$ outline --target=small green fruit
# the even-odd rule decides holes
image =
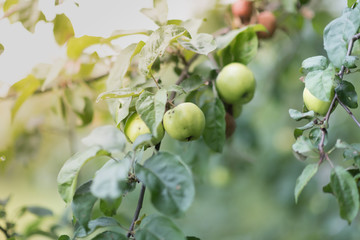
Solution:
[[[129,140],[133,143],[136,139],[138,136],[151,133],[150,130],[145,123],[140,117],[138,113],[133,113],[126,122],[124,130],[125,134]],[[154,145],[158,144],[162,139],[164,135],[164,130],[162,126],[163,125],[159,125],[157,133],[157,138],[153,137],[150,142]]]
[[[313,95],[310,92],[307,88],[304,88],[303,95],[303,97],[304,103],[308,110],[312,110],[322,116],[326,115],[327,111],[328,111],[331,104],[331,102],[334,96],[334,91],[332,91],[331,98],[329,101],[323,101],[317,98]]]
[[[163,118],[163,124],[166,132],[173,138],[182,141],[189,141],[198,139],[202,134],[205,127],[205,117],[202,111],[198,106],[194,104],[189,102],[185,102],[180,104],[174,108],[167,111]]]
[[[253,74],[250,69],[246,66],[240,63],[232,63],[227,65],[222,69],[217,77],[216,82],[216,86],[219,93],[222,98],[226,103],[233,104],[235,103],[240,104],[244,104],[249,102],[253,98],[255,90],[256,84]]]

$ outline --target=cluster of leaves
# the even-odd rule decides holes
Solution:
[[[72,156],[65,164],[58,175],[59,191],[65,202],[71,203],[76,222],[75,237],[91,237],[91,239],[103,239],[115,236],[120,239],[133,236],[137,239],[185,239],[185,234],[167,217],[179,217],[190,207],[195,194],[195,190],[191,168],[177,155],[161,150],[159,144],[150,158],[144,156],[142,146],[150,140],[148,135],[142,135],[134,142],[129,150],[126,138],[122,131],[127,118],[135,111],[139,113],[154,136],[170,103],[182,99],[196,103],[203,110],[206,120],[206,125],[203,137],[210,149],[221,153],[225,140],[225,106],[217,95],[213,83],[218,67],[231,62],[249,63],[257,51],[258,43],[256,31],[264,29],[259,25],[253,25],[230,31],[223,35],[215,37],[205,33],[197,33],[201,20],[182,21],[178,20],[167,20],[167,6],[165,1],[154,1],[154,9],[145,9],[141,11],[160,26],[157,30],[151,31],[146,42],[141,41],[130,45],[119,53],[106,81],[107,91],[98,96],[98,101],[104,100],[108,102],[109,108],[117,126],[103,126],[96,129],[82,141],[88,148]],[[129,232],[113,218],[121,203],[121,199],[134,190],[139,181],[143,184],[141,195],[146,188],[150,191],[152,204],[162,215],[149,215],[140,220],[136,215]],[[100,158],[108,159],[107,163],[97,171],[93,179],[77,188],[77,175],[87,161],[95,161]],[[173,66],[178,79],[174,82],[161,80],[161,70],[165,64]],[[91,219],[92,208],[97,201],[100,201],[100,209],[105,216],[95,219]],[[192,71],[188,70],[195,60],[200,60]],[[128,72],[132,65],[137,65],[139,70]],[[199,57],[213,54],[213,58]],[[197,239],[192,236],[186,239]],[[68,49],[71,45],[69,40]]]
[[[36,206],[26,206],[22,207],[17,211],[16,216],[10,216],[7,208],[10,198],[9,196],[8,198],[0,200],[0,236],[4,235],[3,236],[7,239],[13,240],[18,239],[27,239],[33,236],[44,236],[50,239],[58,239],[58,234],[57,232],[61,225],[60,223],[48,224],[49,220],[53,218],[53,212],[47,208]],[[19,220],[20,220],[27,215],[33,215],[32,220],[27,223],[24,229],[20,234],[17,230],[17,224]],[[16,219],[16,221],[9,220],[12,218]]]
[[[324,47],[327,53],[328,58],[321,56],[312,57],[304,60],[301,67],[301,71],[304,75],[304,80],[305,86],[311,93],[314,96],[322,101],[331,103],[329,109],[324,117],[322,117],[312,111],[308,111],[305,106],[302,112],[292,109],[289,110],[290,116],[297,121],[303,119],[307,119],[307,124],[301,127],[295,128],[294,134],[296,141],[293,145],[293,150],[297,158],[301,160],[305,160],[309,162],[297,180],[295,190],[295,200],[297,201],[299,196],[303,189],[310,180],[318,171],[321,164],[326,160],[332,168],[330,179],[330,183],[323,188],[324,192],[332,193],[336,198],[339,204],[341,218],[345,219],[350,223],[354,220],[359,210],[359,190],[358,186],[359,168],[359,154],[358,143],[348,144],[339,139],[332,146],[328,146],[328,137],[329,119],[337,104],[341,105],[354,120],[356,124],[360,127],[359,123],[349,109],[358,108],[357,98],[357,94],[352,83],[343,79],[345,74],[352,74],[358,71],[357,63],[358,57],[355,49],[358,45],[360,21],[360,5],[355,1],[348,1],[348,8],[345,9],[342,15],[329,23],[324,30]],[[335,166],[329,155],[336,149],[342,150],[344,159],[348,162],[347,165],[352,164],[352,167],[345,169],[342,165]],[[335,90],[335,94],[331,93]],[[314,160],[318,160],[314,164]]]

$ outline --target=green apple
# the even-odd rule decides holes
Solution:
[[[180,104],[172,109],[168,110],[164,115],[163,120],[163,124],[166,132],[173,138],[182,141],[189,141],[198,139],[202,134],[205,127],[205,117],[202,111],[198,106],[194,104],[189,102],[185,102]]]
[[[216,86],[219,93],[221,97],[226,103],[233,104],[235,103],[242,104],[248,103],[253,97],[254,95],[256,84],[253,73],[251,71],[248,67],[240,63],[232,63],[227,65],[222,69],[217,77],[216,82]]]
[[[312,110],[320,115],[325,116],[331,104],[331,102],[334,96],[334,91],[332,91],[330,100],[328,101],[324,101],[317,98],[313,95],[310,92],[307,88],[304,88],[303,95],[303,97],[304,103],[308,110]]]
[[[124,132],[128,139],[133,143],[136,139],[139,136],[145,134],[150,134],[151,132],[150,130],[144,121],[143,121],[138,113],[133,113],[127,120],[125,125]],[[155,138],[154,136],[151,140],[151,144],[155,145],[161,141],[164,135],[164,130],[161,124],[160,124],[157,130],[157,135],[159,135]]]

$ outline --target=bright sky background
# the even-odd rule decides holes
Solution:
[[[80,7],[76,7],[73,0],[67,0],[60,6],[54,7],[54,0],[39,0],[41,9],[48,20],[52,20],[56,14],[64,12],[71,20],[77,37],[84,35],[105,36],[109,36],[114,30],[123,29],[155,29],[156,25],[139,11],[143,7],[152,7],[152,0],[78,0]],[[52,63],[58,58],[65,55],[65,48],[59,48],[54,39],[52,30],[53,26],[51,23],[38,22],[34,35],[24,29],[20,23],[10,24],[6,18],[0,21],[0,43],[4,45],[5,49],[4,53],[0,57],[0,96],[5,93],[9,85],[25,77],[37,63]],[[185,20],[196,14],[194,11],[204,10],[208,7],[212,5],[213,0],[168,0],[169,10],[169,19],[180,19]],[[121,39],[120,44],[124,47],[135,40],[132,36]],[[4,13],[0,12],[0,18]],[[0,3],[5,1],[0,0]]]

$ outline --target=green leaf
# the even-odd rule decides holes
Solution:
[[[132,97],[127,97],[129,98],[112,99],[108,99],[107,101],[109,106],[109,110],[111,115],[115,121],[118,128],[122,120],[124,120],[129,114],[129,109],[132,101]]]
[[[350,8],[354,5],[352,4],[355,4],[357,0],[347,0],[347,4],[348,8]]]
[[[116,215],[116,212],[120,205],[122,201],[122,197],[120,197],[114,200],[107,200],[101,199],[100,202],[100,209],[103,214],[110,217]]]
[[[4,47],[0,42],[0,56],[4,51]]]
[[[179,38],[178,41],[185,49],[192,51],[196,53],[206,55],[215,50],[216,48],[217,47],[213,36],[209,34],[203,33],[202,33],[195,35],[192,39],[186,38]]]
[[[357,214],[359,210],[359,194],[356,183],[354,179],[350,173],[346,171],[342,166],[336,166],[331,173],[330,179],[331,187],[338,202],[340,210],[340,214],[341,218],[347,220],[349,224],[353,221]]]
[[[106,39],[109,41],[111,41],[118,38],[126,36],[135,35],[144,35],[148,36],[153,32],[152,30],[142,29],[137,29],[133,30],[115,30],[109,38]],[[142,42],[141,40],[139,43]]]
[[[74,235],[75,239],[80,238],[84,240],[88,240],[92,239],[100,234],[104,232],[109,231],[120,233],[122,232],[120,224],[113,218],[107,217],[101,217],[96,219],[89,221],[88,228],[89,226],[89,230],[87,231],[82,227],[78,228],[75,232]],[[122,238],[118,239],[122,240]]]
[[[28,206],[27,208],[26,206],[26,210],[31,213],[39,217],[52,216],[54,215],[52,211],[48,209],[43,207],[33,206]]]
[[[74,36],[74,30],[71,22],[65,14],[57,14],[55,18],[53,22],[54,22],[54,26],[53,31],[56,42],[60,45],[62,45],[66,43],[70,38]]]
[[[300,68],[301,73],[307,74],[307,73],[318,70],[325,70],[328,66],[328,60],[326,57],[322,56],[315,56],[305,59],[302,63],[301,70]]]
[[[97,146],[93,146],[83,151],[79,152],[75,154],[69,159],[65,163],[59,172],[57,180],[58,184],[58,190],[62,198],[66,203],[70,203],[73,197],[75,190],[77,182],[77,178],[81,168],[90,160],[100,156],[108,155],[108,153],[104,151],[101,151],[101,147]]]
[[[329,58],[332,63],[335,67],[340,68],[344,61],[345,57],[347,53],[347,49],[349,40],[356,34],[360,26],[360,9],[359,4],[354,10],[349,8],[344,11],[341,17],[335,19],[328,24],[324,30],[324,47],[327,52]]]
[[[343,65],[347,68],[352,69],[350,68],[355,68],[357,67],[355,62],[360,59],[356,56],[346,56],[344,60]]]
[[[99,44],[103,42],[104,42],[104,38],[100,37],[99,37],[84,35],[84,36],[77,38],[74,37],[69,39],[67,45],[67,53],[68,57],[72,59],[76,59],[80,57],[83,51],[83,50],[92,45]]]
[[[128,240],[128,238],[124,235],[123,234],[109,231],[105,231],[107,232],[104,232],[98,235],[94,238],[91,239],[93,240]]]
[[[357,94],[355,88],[352,83],[343,80],[336,86],[335,91],[336,92],[338,97],[342,103],[343,103],[350,108],[356,108],[358,107],[357,98]]]
[[[187,235],[186,240],[200,240],[202,239],[192,236],[188,236]]]
[[[306,112],[303,113],[297,110],[293,109],[289,109],[289,114],[291,118],[297,121],[304,119],[310,119],[314,117],[315,115],[314,111],[310,111]]]
[[[313,71],[308,73],[305,79],[305,86],[310,92],[313,95],[317,98],[323,101],[330,101],[333,94],[332,95],[334,81],[335,77],[335,71],[334,67],[330,64],[327,69],[323,70],[319,70]]]
[[[82,120],[82,125],[80,126],[85,126],[91,123],[93,118],[94,112],[93,108],[93,104],[91,100],[87,97],[84,97],[84,101],[85,103],[83,111],[81,112],[74,110],[74,111],[78,117]]]
[[[296,204],[298,202],[298,198],[304,188],[308,183],[313,176],[317,173],[319,165],[317,163],[313,163],[306,166],[301,174],[297,179],[294,193],[295,193],[295,200]]]
[[[351,146],[351,145],[345,142],[340,139],[337,139],[335,146],[337,148],[350,148]]]
[[[97,200],[97,197],[93,196],[90,190],[90,187],[92,183],[92,181],[88,181],[79,187],[76,191],[71,205],[73,214],[79,224],[87,230],[88,228],[88,224],[91,219],[93,206]]]
[[[95,146],[99,146],[100,148],[112,153],[113,152],[123,152],[125,148],[127,140],[126,139],[123,133],[117,128],[111,125],[105,125],[97,128],[92,131],[89,135],[82,139],[82,143],[89,147]]]
[[[200,87],[205,85],[205,84],[202,78],[198,75],[191,75],[191,76],[183,81],[180,85],[186,93],[188,93],[196,90],[200,88]]]
[[[217,152],[222,152],[223,147],[225,143],[226,138],[225,131],[226,128],[225,115],[226,114],[224,106],[222,102],[219,98],[215,98],[214,100],[205,104],[202,108],[202,110],[205,116],[206,121],[205,128],[203,134],[204,140],[207,145],[213,150]]]
[[[185,28],[180,26],[174,25],[166,25],[162,26],[150,35],[145,45],[141,50],[139,54],[139,64],[138,66],[141,73],[146,76],[148,75],[155,60],[164,53],[169,44],[176,39],[181,36],[188,33]]]
[[[323,134],[321,129],[319,128],[314,128],[310,131],[309,136],[309,138],[313,145],[317,146],[320,142],[322,137],[322,133]],[[327,134],[325,134],[324,145],[328,144],[327,143]]]
[[[101,93],[97,98],[96,102],[107,99],[120,98],[138,97],[144,91],[143,89],[135,88],[123,88],[121,89],[113,90]]]
[[[120,161],[110,160],[101,168],[96,172],[91,189],[92,194],[97,197],[103,199],[113,200],[117,199],[126,193],[134,189],[135,184],[128,181],[128,174],[130,170],[131,164],[129,157],[124,157],[126,158]]]
[[[138,54],[145,44],[143,41],[138,42],[140,43],[130,45],[124,49],[120,51],[114,64],[110,71],[109,76],[106,82],[106,84],[107,90],[111,90],[118,89],[123,87],[122,82],[125,75],[128,70],[129,67],[134,56]],[[98,98],[99,99],[100,95]]]
[[[258,39],[255,32],[261,29],[267,31],[258,25],[254,25],[252,26],[248,26],[237,30],[233,30],[226,34],[221,36],[216,39],[218,51],[216,56],[221,66],[224,66],[230,63],[235,62],[239,62],[244,64],[248,64],[255,56],[257,52],[258,46]]]
[[[167,100],[167,91],[164,89],[159,89],[155,95],[150,92],[145,91],[140,95],[138,100],[136,103],[136,110],[139,114],[141,118],[146,124],[155,138],[157,137],[158,132],[157,130],[162,122],[163,116],[165,112],[165,108]]]
[[[60,240],[70,240],[72,239],[68,236],[66,235],[62,235],[57,239]]]
[[[151,200],[156,209],[165,214],[173,216],[178,216],[189,208],[194,198],[195,190],[190,169],[182,161],[179,156],[166,152],[160,152],[148,159],[143,166],[139,164],[136,165],[136,176],[144,183],[151,193]]]
[[[317,147],[314,146],[309,139],[303,136],[299,136],[296,141],[292,146],[292,148],[296,156],[299,160],[304,160],[309,157],[312,158],[318,158],[319,156],[319,152],[317,148]]]
[[[142,8],[140,11],[146,16],[155,22],[159,26],[167,24],[168,10],[167,0],[153,0],[153,4],[154,8]]]
[[[12,87],[15,91],[20,93],[15,102],[11,111],[11,119],[14,120],[16,114],[24,102],[38,89],[40,85],[40,81],[34,76],[30,74],[25,78],[15,83]]]
[[[136,232],[134,237],[138,240],[158,240],[162,239],[181,240],[186,240],[185,236],[179,228],[169,219],[163,216],[152,215],[144,218],[144,219],[141,223],[140,228]]]

